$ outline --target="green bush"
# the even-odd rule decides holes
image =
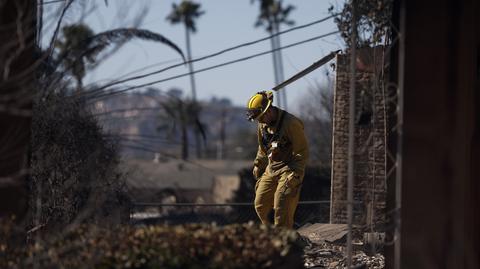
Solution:
[[[83,225],[49,243],[37,244],[28,247],[22,252],[6,249],[8,259],[0,260],[0,268],[32,268],[34,263],[40,268],[86,268],[101,269],[120,268],[155,269],[159,268],[186,269],[214,269],[283,268],[287,269],[303,268],[302,250],[295,231],[251,224],[238,224],[220,227],[202,224],[179,226],[159,226],[135,227],[125,226],[109,229]]]

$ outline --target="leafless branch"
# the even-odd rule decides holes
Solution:
[[[58,33],[59,32],[62,21],[65,14],[68,9],[74,1],[75,0],[64,0],[67,1],[63,9],[62,10],[60,17],[57,22],[52,38],[49,45],[48,52],[48,58],[51,58],[53,53],[54,48]]]

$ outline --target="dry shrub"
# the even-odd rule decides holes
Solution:
[[[77,98],[61,93],[53,93],[35,103],[32,130],[31,153],[31,177],[29,182],[30,192],[30,211],[29,222],[31,226],[42,227],[39,231],[47,232],[52,231],[57,232],[70,224],[89,223],[118,223],[129,219],[129,201],[126,191],[124,179],[117,169],[118,161],[118,155],[115,141],[105,138],[96,119],[92,117],[86,108],[85,103]]]
[[[110,229],[98,228],[100,226],[82,225],[59,240],[41,245],[37,244],[29,247],[24,253],[26,257],[18,259],[8,267],[14,268],[30,267],[35,263],[40,268],[138,268],[151,269],[155,268],[188,269],[231,269],[266,268],[287,269],[303,268],[302,249],[299,243],[296,232],[262,225],[251,224],[238,224],[221,227],[202,224],[178,226],[156,226],[138,227],[124,226]],[[0,262],[0,266],[6,265]]]

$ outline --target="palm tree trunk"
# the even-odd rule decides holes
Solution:
[[[82,77],[80,76],[75,76],[75,77],[77,81],[76,89],[77,93],[78,93],[82,92],[83,86]]]
[[[196,104],[197,100],[195,82],[193,64],[191,61],[192,60],[191,51],[190,34],[190,30],[185,26],[186,37],[187,57],[188,64],[190,76],[190,81],[192,93],[192,98],[195,104]],[[197,158],[201,158],[201,142],[199,132],[197,129],[194,130],[195,140],[196,156]]]
[[[191,53],[190,33],[190,31],[186,26],[186,40],[187,54],[187,58],[190,76],[190,80],[192,95],[193,100],[196,101],[197,99],[196,93],[195,80],[193,72],[194,72],[193,65],[193,63],[189,62],[192,60]]]
[[[225,152],[226,132],[226,120],[227,112],[226,108],[223,108],[222,111],[221,115],[220,130],[220,148],[219,146],[218,152],[217,159],[225,159]]]
[[[182,121],[181,124],[182,142],[182,153],[181,155],[183,160],[187,160],[189,156],[188,147],[188,135],[187,130],[186,123]]]

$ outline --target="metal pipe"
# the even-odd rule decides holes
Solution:
[[[397,146],[396,159],[395,206],[396,212],[395,216],[394,247],[394,269],[401,269],[401,220],[402,188],[402,164],[403,130],[403,120],[404,98],[403,99],[404,87],[405,49],[406,12],[405,1],[401,1],[400,12],[400,22],[399,45],[398,83],[397,94]]]
[[[304,76],[325,64],[335,57],[335,55],[341,50],[337,50],[332,52],[303,70],[294,75],[285,81],[277,85],[270,90],[274,91],[277,91],[283,88]]]
[[[354,175],[354,170],[355,136],[355,93],[356,89],[355,85],[356,79],[356,51],[357,29],[357,4],[356,0],[352,0],[353,9],[352,10],[352,32],[350,46],[350,80],[349,103],[349,122],[348,145],[348,166],[347,189],[347,220],[348,224],[347,245],[347,268],[351,268],[352,264],[352,239],[353,217],[353,197]]]
[[[214,206],[220,206],[218,207],[225,206],[253,206],[253,203],[249,202],[225,203],[202,203],[204,204],[196,203],[165,203],[143,202],[136,202],[132,204],[136,207],[147,207],[151,206],[152,207],[156,206],[160,207],[163,206],[201,206],[205,207]],[[302,205],[323,204],[329,204],[331,200],[321,200],[319,201],[301,201],[297,204]]]
[[[285,81],[284,80],[284,70],[282,53],[281,49],[274,52],[277,54],[278,70],[279,82]],[[283,109],[287,110],[288,109],[287,96],[286,89],[285,89],[279,94],[281,94],[283,103]],[[276,48],[280,48],[281,47],[280,36],[278,35],[279,29],[279,25],[277,22],[275,32],[277,34],[274,38],[276,42]]]
[[[281,83],[278,70],[278,57],[277,52],[278,48],[275,46],[277,45],[275,41],[275,39],[274,32],[271,32],[271,37],[270,37],[272,52],[273,67],[274,75],[274,82],[276,85],[280,83]],[[276,96],[276,100],[277,104],[278,107],[282,107],[282,97],[280,93],[279,92]]]

